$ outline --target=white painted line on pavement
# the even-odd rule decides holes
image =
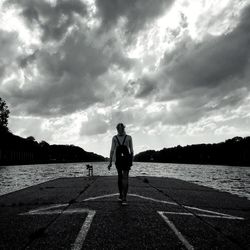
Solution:
[[[136,194],[128,194],[128,196],[138,197],[139,198],[149,200],[151,201],[163,203],[173,205],[178,205],[177,203],[165,201],[166,200],[158,200],[153,198],[140,195]],[[81,202],[89,201],[94,200],[100,199],[108,197],[111,197],[119,195],[119,193],[114,193],[112,194],[103,195],[101,196],[91,197],[81,200]]]
[[[57,205],[53,205],[37,209],[32,210],[25,213],[21,213],[20,215],[46,215],[63,214],[67,214],[82,213],[80,214],[86,213],[88,214],[81,228],[73,245],[71,249],[74,250],[80,250],[82,247],[87,234],[92,222],[94,216],[96,212],[93,210],[82,208],[66,209],[68,210],[59,209],[57,208],[62,208],[68,206],[68,204],[55,204]]]
[[[220,216],[224,218],[230,218],[234,219],[243,220],[245,219],[242,217],[234,216],[227,214],[213,211],[199,208],[192,206],[181,205],[185,208],[191,209],[194,210]],[[129,196],[136,197],[143,199],[152,201],[160,203],[172,205],[177,206],[181,206],[177,203],[168,201],[156,199],[149,197],[131,193],[127,195]],[[90,197],[82,200],[81,202],[94,200],[115,196],[120,194],[118,193],[112,193],[114,194],[101,195],[103,196]]]
[[[91,197],[81,200],[83,201],[87,201],[100,199],[108,197],[111,197],[119,195],[119,193],[112,193],[114,194],[100,195],[102,196]]]
[[[21,214],[19,215],[46,215],[63,214],[80,214],[89,212],[90,210],[82,208],[77,208],[75,209],[69,209],[64,211],[62,210],[57,209],[55,210],[49,211],[45,211],[29,212]]]
[[[203,209],[198,208],[193,206],[189,206],[183,205],[184,208],[188,208],[194,210],[195,210],[212,214],[219,215],[225,217],[236,218],[234,219],[244,220],[244,218],[235,216],[232,216],[228,214],[216,212],[214,211]],[[173,205],[180,206],[178,203],[166,201],[164,200],[160,200],[152,198],[139,195],[135,194],[129,194],[129,196],[139,197],[140,198],[153,201],[156,202],[167,204]]]
[[[244,220],[244,218],[232,216],[217,215],[201,214],[186,213],[184,212],[168,212],[164,211],[165,214],[178,215],[179,215],[195,216],[196,215],[201,217],[216,218],[226,219],[237,220]]]
[[[165,216],[163,211],[157,211],[159,214],[164,220],[173,231],[176,235],[186,248],[186,249],[191,250],[195,249],[194,248],[181,233],[175,226],[168,218],[169,217]]]
[[[244,218],[236,216],[234,216],[227,214],[213,211],[199,208],[193,206],[189,206],[183,205],[184,208],[188,208],[194,210],[195,210],[212,214],[220,216],[224,218],[229,218],[241,220],[244,220]],[[167,204],[173,205],[180,206],[178,203],[166,201],[164,200],[160,200],[149,197],[147,197],[135,194],[129,194],[129,196],[139,197],[140,198],[153,201],[156,202]]]
[[[53,205],[52,205],[45,207],[40,208],[28,211],[29,212],[22,213],[19,215],[32,215],[35,214],[33,215],[37,214],[35,215],[39,214],[43,214],[43,211],[45,211],[45,212],[51,209],[62,207],[65,207],[69,205],[67,204],[55,204]],[[60,210],[60,214],[62,211],[63,210]]]
[[[67,203],[65,204],[56,204],[49,206],[31,210],[25,213],[21,213],[20,215],[44,215],[63,214],[86,213],[88,214],[82,226],[72,247],[72,250],[79,250],[82,248],[83,244],[96,212],[93,210],[82,208],[75,208],[63,210],[66,207],[70,205]],[[164,220],[173,231],[188,250],[193,248],[185,238],[175,226],[168,218],[166,214],[190,216],[194,216],[194,214],[186,212],[157,211]],[[197,207],[181,205],[183,207],[202,212],[205,212],[205,214],[200,213],[196,215],[199,216],[213,218],[227,219],[244,220],[244,218],[230,215],[229,214],[221,213],[209,210],[197,208]],[[142,199],[165,204],[177,206],[181,206],[178,203],[162,200],[152,198],[136,194],[128,194],[129,196],[141,198]],[[113,194],[108,194],[94,197],[90,197],[82,200],[82,202],[95,200],[119,195],[119,193],[111,193]]]
[[[173,202],[166,201],[164,200],[160,200],[149,197],[144,196],[136,194],[129,194],[129,196],[132,196],[147,200],[154,201],[154,202],[158,202],[166,204],[174,205],[178,205],[177,203]]]
[[[183,205],[183,207],[188,208],[190,209],[199,211],[213,214],[218,215],[224,216],[227,217],[231,217],[231,215],[223,213],[213,211],[204,209],[201,209],[193,206],[189,206]],[[236,217],[235,215],[235,218],[243,219],[245,218],[240,217]]]
[[[85,239],[92,222],[92,221],[94,217],[96,212],[93,210],[89,210],[88,215],[83,224],[79,232],[72,248],[70,249],[75,250],[81,250],[83,245],[83,243]]]

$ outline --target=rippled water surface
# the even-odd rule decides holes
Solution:
[[[135,162],[130,172],[130,176],[156,176],[171,177],[210,187],[212,187],[222,191],[226,191],[250,199],[250,167],[244,167],[221,166],[209,165],[199,165],[179,164],[157,163],[139,163]],[[65,164],[52,164],[30,165],[6,166],[0,166],[0,194],[1,195],[50,180],[62,177],[78,177],[87,175],[86,164],[88,163],[69,163]],[[107,169],[107,163],[102,162],[100,163],[91,163],[94,167],[94,175],[116,175],[116,170],[114,164],[110,172]]]

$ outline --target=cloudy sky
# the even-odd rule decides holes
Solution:
[[[108,156],[112,137],[116,132],[115,127],[118,122],[125,122],[127,134],[132,135],[136,154],[143,150],[199,143],[218,142],[236,136],[250,136],[250,0],[88,0],[0,0],[0,97],[6,100],[10,110],[9,128],[14,133],[24,137],[32,135],[39,141],[44,140],[50,143],[79,145],[86,150]]]

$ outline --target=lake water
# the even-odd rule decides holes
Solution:
[[[130,172],[130,176],[150,176],[171,177],[214,188],[223,191],[229,192],[242,197],[247,197],[250,201],[250,167],[244,167],[221,166],[209,165],[174,164],[166,163],[143,163],[135,162]],[[69,163],[65,164],[51,164],[29,165],[7,166],[0,166],[0,195],[15,191],[27,187],[58,178],[63,177],[78,177],[87,175],[86,165],[87,163]],[[94,165],[94,175],[116,175],[116,169],[114,164],[110,172],[107,169],[107,162],[102,162],[98,163],[88,163]]]

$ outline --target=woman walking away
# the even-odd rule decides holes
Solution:
[[[112,166],[113,155],[118,175],[118,184],[119,194],[120,192],[119,200],[122,201],[122,205],[127,205],[127,198],[126,200],[128,189],[128,181],[129,171],[133,163],[133,153],[134,155],[133,148],[132,138],[131,136],[126,134],[125,130],[125,126],[123,123],[119,123],[116,127],[117,131],[117,135],[113,136],[112,141],[112,143],[110,153],[110,162],[108,166],[109,171]]]

